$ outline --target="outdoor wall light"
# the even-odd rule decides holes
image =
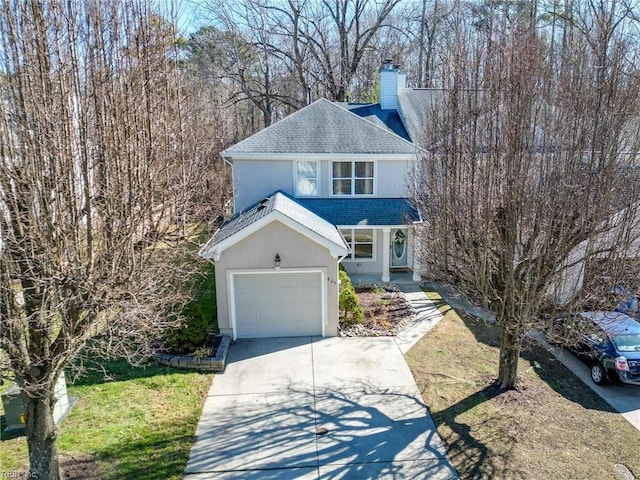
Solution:
[[[280,268],[281,260],[280,256],[277,252],[274,259],[275,267],[277,269],[279,269]]]

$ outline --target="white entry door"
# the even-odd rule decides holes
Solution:
[[[407,256],[408,234],[406,229],[396,229],[391,231],[391,237],[390,241],[391,251],[391,267],[405,267],[408,265],[407,260]]]

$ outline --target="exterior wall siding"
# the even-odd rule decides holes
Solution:
[[[397,161],[383,161],[377,161],[376,181],[377,183],[376,197],[383,198],[407,198],[407,186],[409,181],[411,181],[411,176],[415,164],[413,162]]]
[[[331,161],[321,161],[319,169],[321,174],[320,183],[320,196],[323,198],[327,198],[332,196],[332,178]]]
[[[382,273],[382,262],[383,254],[382,250],[383,244],[383,229],[374,229],[374,242],[375,258],[374,260],[364,259],[351,259],[345,258],[342,263],[346,271],[351,278],[354,284],[360,283],[357,276],[359,274],[369,275]]]
[[[328,250],[276,220],[268,224],[260,230],[225,250],[219,260],[215,262],[217,311],[218,311],[218,325],[221,333],[233,336],[232,331],[227,274],[227,270],[257,270],[274,271],[274,258],[277,252],[281,258],[281,270],[300,268],[327,268],[327,275],[325,279],[327,292],[326,307],[325,336],[336,336],[338,323],[338,259],[332,258]]]
[[[243,211],[263,198],[272,194],[277,190],[281,190],[290,195],[294,196],[293,179],[294,173],[292,160],[273,161],[243,160],[234,162],[233,166],[234,212],[237,213]]]
[[[397,69],[384,69],[380,71],[380,90],[379,99],[380,105],[383,110],[396,109],[398,108],[397,99],[398,84],[399,82]]]
[[[295,197],[295,177],[294,160],[284,160],[280,161],[270,160],[236,160],[233,166],[234,192],[234,213],[243,211],[263,198],[272,194],[277,190],[281,190],[290,195]],[[407,196],[407,187],[414,164],[413,162],[392,160],[378,160],[376,163],[374,197],[383,198],[403,198]],[[325,160],[319,162],[319,180],[320,198],[333,198],[332,188],[333,184],[331,161]]]

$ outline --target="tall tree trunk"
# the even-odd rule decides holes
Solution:
[[[178,122],[189,88],[182,84],[175,26],[151,0],[51,1],[5,1],[0,2],[0,69],[2,73],[0,120],[0,344],[24,396],[27,438],[31,476],[43,480],[56,480],[61,478],[56,446],[57,430],[53,420],[54,386],[64,367],[76,368],[72,359],[99,351],[102,358],[123,356],[133,361],[149,355],[148,344],[179,325],[176,313],[191,297],[196,265],[181,239],[164,245],[166,249],[143,248],[156,240],[174,218],[168,211],[199,187],[184,184],[183,179],[199,177],[180,170],[183,165],[199,173],[210,157],[204,132],[183,137]],[[203,117],[188,115],[193,122]]]
[[[423,0],[422,5],[420,22],[419,39],[419,46],[418,69],[418,87],[423,89],[426,85],[424,61],[425,47],[426,14],[426,6],[427,0]]]
[[[57,480],[61,478],[57,452],[56,440],[57,434],[53,416],[53,408],[55,400],[52,384],[51,388],[47,388],[45,396],[25,396],[26,430],[30,464],[30,473],[34,478],[52,480]]]
[[[521,348],[521,339],[519,334],[512,329],[507,321],[500,321],[501,329],[499,368],[497,383],[501,389],[508,389],[515,388],[517,384],[518,374],[518,364]]]

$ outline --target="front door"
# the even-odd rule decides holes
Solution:
[[[407,267],[407,229],[397,229],[391,231],[391,267]]]

